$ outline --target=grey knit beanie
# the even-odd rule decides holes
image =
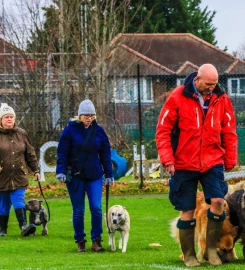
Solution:
[[[78,115],[85,114],[96,114],[94,104],[90,101],[92,100],[87,99],[87,100],[82,101],[79,106],[78,113]]]
[[[1,103],[0,112],[0,117],[1,119],[4,115],[8,114],[12,114],[14,117],[15,119],[16,117],[16,116],[15,112],[13,108],[7,105],[9,104],[5,103]]]

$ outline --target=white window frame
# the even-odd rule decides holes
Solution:
[[[115,103],[128,103],[137,102],[138,100],[138,82],[137,78],[123,78],[121,79],[117,79],[114,83],[114,91]],[[140,81],[141,101],[143,103],[153,103],[153,98],[152,79],[150,78],[141,78]],[[147,99],[148,94],[150,94],[151,99]],[[120,90],[119,87],[121,83],[122,88]],[[150,83],[150,87],[146,85]]]
[[[229,78],[228,81],[228,92],[229,96],[238,96],[245,97],[245,92],[245,88],[243,89],[240,88],[240,80],[245,80],[245,77],[241,77],[243,78]],[[237,81],[237,93],[233,93],[232,90],[232,81]],[[242,90],[244,93],[241,93]]]
[[[176,85],[179,86],[183,84],[184,84],[185,78],[177,78],[177,80]]]

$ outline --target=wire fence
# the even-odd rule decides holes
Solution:
[[[125,69],[117,65],[111,66],[106,71],[100,67],[93,69],[87,67],[57,68],[53,60],[56,56],[45,58],[45,66],[40,59],[36,62],[22,62],[13,60],[9,54],[6,63],[12,63],[11,67],[2,68],[0,76],[0,103],[7,103],[14,108],[16,112],[18,125],[27,131],[39,157],[41,147],[48,142],[57,142],[61,132],[66,125],[69,119],[77,115],[77,110],[80,102],[86,98],[90,98],[95,105],[99,124],[103,125],[110,138],[112,148],[116,149],[118,153],[127,159],[127,172],[133,167],[135,158],[133,146],[143,144],[145,159],[152,162],[150,166],[150,172],[154,171],[154,163],[158,156],[156,151],[155,138],[156,125],[161,108],[167,97],[170,90],[183,83],[187,73],[196,70],[187,70],[182,74],[171,74],[158,68],[137,63],[133,63]],[[237,130],[239,141],[239,164],[235,171],[226,176],[228,178],[241,178],[245,176],[245,74],[229,75],[221,74],[218,82],[231,98],[235,111],[237,123]],[[56,150],[53,145],[44,155],[47,164],[55,167],[56,159]],[[149,177],[148,173],[144,173],[145,178]],[[222,71],[222,66],[216,68]]]

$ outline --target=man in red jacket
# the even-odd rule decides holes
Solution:
[[[198,181],[200,181],[205,197],[206,202],[211,205],[208,214],[208,223],[206,237],[206,242],[207,246],[205,256],[211,265],[220,265],[222,263],[216,251],[217,243],[220,236],[226,214],[224,210],[224,197],[227,192],[228,187],[224,179],[224,170],[231,170],[237,164],[237,141],[236,126],[233,108],[230,100],[228,96],[218,85],[218,73],[215,67],[210,64],[205,64],[200,67],[198,71],[191,74],[187,77],[184,84],[174,89],[167,100],[162,109],[159,117],[156,134],[156,143],[161,162],[165,167],[166,171],[171,174],[169,198],[175,209],[181,211],[180,218],[177,224],[180,234],[180,240],[182,251],[184,255],[184,262],[186,266],[198,266],[194,245],[194,234],[196,223],[194,216],[194,212],[196,207],[196,196]]]

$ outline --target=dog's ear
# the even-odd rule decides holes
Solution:
[[[232,229],[232,235],[234,239],[237,235],[238,231],[238,226],[234,226]]]

